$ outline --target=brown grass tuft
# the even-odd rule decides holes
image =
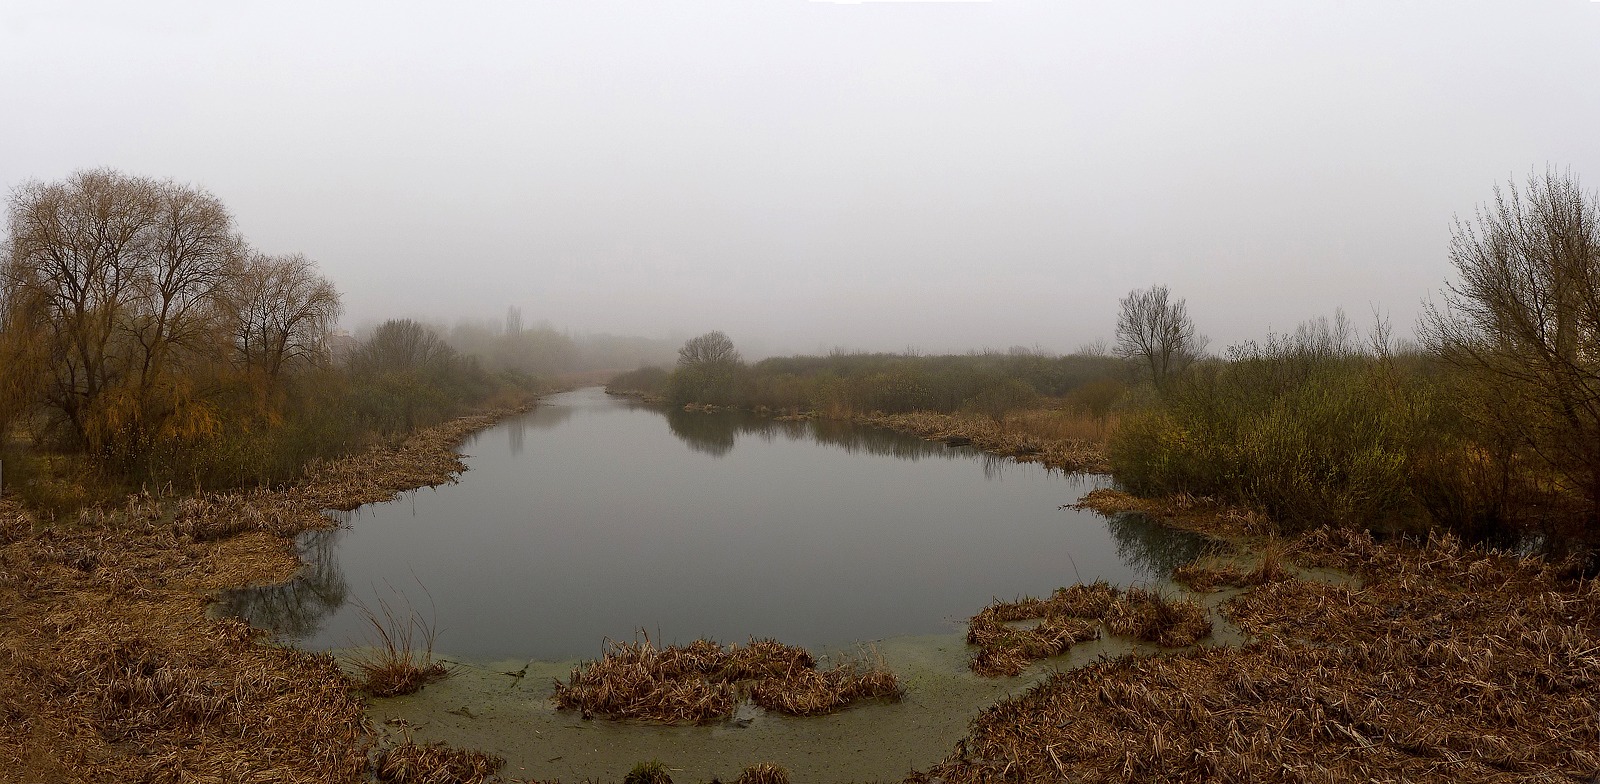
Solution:
[[[685,646],[657,647],[646,637],[632,643],[608,641],[600,659],[575,668],[566,684],[557,680],[552,698],[560,709],[613,719],[637,719],[670,724],[710,722],[732,716],[741,691],[767,709],[798,715],[832,712],[862,699],[897,699],[901,693],[897,679],[881,663],[847,662],[827,671],[818,671],[810,652],[770,640],[753,640],[747,645],[722,646],[704,639]]]
[[[788,770],[780,766],[768,763],[759,763],[745,768],[733,784],[789,784],[790,780]]]
[[[380,599],[376,612],[357,599],[353,603],[367,623],[372,635],[371,645],[347,658],[348,663],[361,675],[362,689],[374,697],[390,697],[415,693],[428,683],[448,677],[450,671],[431,657],[437,633],[433,625],[425,620],[408,604],[403,612],[386,600]]]
[[[505,765],[505,760],[499,756],[476,750],[456,749],[439,744],[419,745],[408,741],[379,752],[374,762],[374,773],[377,781],[398,784],[482,784],[496,779],[495,774]]]
[[[1212,625],[1203,607],[1194,599],[1174,599],[1140,587],[1133,587],[1123,593],[1104,615],[1104,622],[1111,633],[1157,644],[1166,647],[1181,647],[1194,644],[1211,633]]]
[[[1211,626],[1202,607],[1191,601],[1170,601],[1137,587],[1124,592],[1102,581],[1059,589],[1046,599],[1027,597],[1011,602],[995,602],[970,619],[967,642],[980,648],[968,666],[976,673],[989,676],[1016,676],[1034,661],[1063,654],[1074,644],[1098,638],[1102,621],[1112,633],[1123,634],[1170,647],[1189,645],[1210,633]]]

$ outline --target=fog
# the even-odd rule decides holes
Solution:
[[[1421,304],[1447,280],[1451,218],[1490,198],[1495,184],[1555,165],[1600,186],[1600,2],[1065,2],[582,1],[501,3],[10,2],[0,6],[0,188],[99,166],[200,184],[223,199],[252,243],[271,253],[304,251],[343,292],[348,326],[388,317],[497,319],[515,305],[530,319],[570,330],[672,338],[721,328],[751,355],[844,348],[935,352],[1020,345],[1064,352],[1111,334],[1119,296],[1158,282],[1182,297],[1215,348],[1342,307],[1361,321],[1378,309],[1407,333]]]

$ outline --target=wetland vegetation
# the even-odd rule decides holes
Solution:
[[[338,541],[377,527],[379,506],[341,532],[324,510],[352,510],[452,480],[469,465],[456,450],[468,436],[500,422],[510,453],[534,452],[588,412],[524,416],[539,385],[505,357],[493,368],[416,321],[390,321],[348,345],[333,338],[338,296],[300,256],[267,257],[241,244],[222,205],[201,190],[98,170],[20,189],[10,203],[0,346],[6,369],[0,409],[8,481],[0,512],[0,762],[33,778],[69,781],[274,777],[280,780],[480,781],[501,773],[513,741],[481,728],[470,706],[429,704],[429,694],[512,694],[492,706],[510,716],[568,707],[564,738],[592,732],[663,759],[624,775],[613,760],[578,759],[611,777],[665,778],[674,745],[702,747],[755,724],[740,753],[781,748],[792,719],[743,716],[746,705],[796,717],[905,696],[956,714],[977,694],[989,705],[952,741],[897,706],[852,707],[808,725],[867,735],[887,726],[943,748],[905,773],[912,782],[1480,780],[1586,781],[1600,769],[1600,592],[1594,555],[1600,524],[1600,204],[1565,175],[1535,176],[1456,229],[1451,255],[1457,277],[1412,346],[1395,341],[1381,318],[1363,335],[1341,314],[1209,356],[1183,305],[1162,286],[1133,292],[1123,301],[1116,349],[1059,357],[1023,350],[952,356],[850,354],[743,361],[727,336],[713,332],[685,343],[676,366],[618,375],[612,389],[668,401],[659,412],[585,394],[593,405],[647,417],[699,464],[748,467],[797,445],[832,450],[843,474],[849,456],[890,457],[935,496],[943,468],[977,469],[977,487],[1020,498],[1035,476],[1069,487],[1046,468],[1109,468],[1122,489],[1091,479],[1057,502],[1106,512],[1098,546],[1121,571],[1113,584],[1039,543],[1050,525],[1018,527],[1020,515],[920,514],[969,556],[987,539],[1020,536],[1041,571],[1016,568],[1027,554],[1010,551],[1001,565],[924,557],[903,584],[967,619],[965,644],[918,653],[936,663],[908,678],[903,639],[885,640],[885,658],[821,666],[796,631],[729,647],[674,626],[679,644],[611,643],[542,698],[521,681],[559,659],[449,680],[377,705],[430,718],[373,724],[345,658],[263,643],[257,630],[223,615],[268,616],[280,635],[315,635],[350,598]],[[837,508],[812,515],[821,540],[785,539],[788,561],[746,553],[735,526],[682,551],[601,530],[613,547],[637,546],[647,557],[613,574],[631,610],[669,587],[702,580],[699,596],[743,600],[792,578],[784,593],[839,593],[840,605],[894,599],[889,587],[851,584],[870,564],[829,571],[846,554],[893,558]],[[854,506],[871,493],[817,490],[822,464],[778,463],[747,521],[830,496]],[[369,669],[368,693],[440,670],[407,618]],[[706,763],[706,778],[786,779],[772,758]],[[700,547],[719,564],[751,559],[758,571],[740,579],[683,567]],[[481,740],[485,752],[415,742],[428,732]],[[1192,590],[1129,584],[1140,570],[1169,574]],[[718,725],[647,730],[584,716]],[[597,607],[582,593],[553,611],[580,616]],[[1242,635],[1239,645],[1204,643],[1224,623]],[[1178,528],[1205,532],[1212,548],[1182,546]],[[873,634],[819,631],[820,648]],[[890,600],[874,630],[911,615]],[[636,499],[606,519],[649,518]],[[802,774],[851,776],[839,768],[785,766]],[[591,475],[616,465],[615,454],[578,467]],[[938,538],[895,530],[889,544]],[[1036,660],[1064,666],[1031,682]],[[650,612],[698,602],[678,595]],[[1057,533],[1074,512],[1052,508]],[[459,536],[438,522],[416,528]]]

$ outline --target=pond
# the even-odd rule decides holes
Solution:
[[[662,644],[707,637],[726,642],[764,636],[821,650],[901,636],[951,633],[987,602],[1100,578],[1119,584],[1156,581],[1203,546],[1197,539],[1136,518],[1113,520],[1063,507],[1108,479],[1070,475],[880,429],[826,421],[780,421],[738,413],[697,413],[646,406],[588,389],[548,397],[537,409],[481,432],[463,444],[469,469],[456,484],[418,491],[347,514],[338,528],[307,533],[299,540],[306,568],[289,584],[232,591],[218,609],[274,631],[281,641],[313,650],[362,645],[368,632],[357,606],[408,605],[437,625],[436,651],[466,660],[560,660],[598,655],[604,639],[632,640],[640,630]]]

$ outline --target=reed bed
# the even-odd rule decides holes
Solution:
[[[379,751],[374,760],[374,775],[378,781],[393,784],[481,784],[500,780],[496,774],[505,764],[504,758],[478,750],[457,749],[439,744],[421,745],[408,741]]]
[[[1051,437],[1051,428],[1036,431],[1024,425],[1007,426],[991,418],[972,414],[948,414],[926,411],[916,411],[907,413],[862,415],[854,418],[859,423],[906,432],[928,440],[964,439],[978,449],[1026,461],[1040,462],[1050,467],[1070,472],[1105,472],[1109,470],[1102,443],[1085,438]],[[1050,412],[1033,415],[1044,416]]]
[[[1181,494],[1155,499],[1139,497],[1115,488],[1098,488],[1086,493],[1071,508],[1094,511],[1107,516],[1126,514],[1140,514],[1158,518],[1184,529],[1220,538],[1219,542],[1244,537],[1269,537],[1277,532],[1270,519],[1258,509],[1220,502],[1214,499]]]
[[[1303,538],[1299,552],[1359,573],[1360,589],[1302,580],[1269,581],[1228,601],[1224,610],[1254,641],[1241,648],[1203,648],[1164,657],[1128,656],[1054,674],[1028,692],[995,705],[975,719],[969,736],[942,762],[907,779],[912,782],[1052,782],[1064,780],[1166,782],[1517,781],[1588,782],[1600,771],[1600,583],[1572,578],[1568,565],[1471,548],[1445,536],[1420,544],[1376,543],[1366,534],[1327,530]]]
[[[184,781],[361,782],[370,772],[368,753],[372,738],[356,688],[332,657],[257,644],[255,632],[241,622],[205,618],[206,597],[223,588],[288,579],[298,566],[288,535],[331,523],[319,510],[382,500],[410,487],[447,481],[460,466],[455,447],[463,436],[494,421],[501,413],[452,421],[396,445],[321,465],[296,487],[175,498],[150,492],[131,495],[119,506],[87,508],[72,519],[37,519],[10,498],[0,499],[0,771],[6,780],[67,782]]]
[[[1138,587],[1123,591],[1101,581],[1058,589],[1048,598],[1025,597],[1011,602],[994,602],[969,620],[967,642],[980,648],[968,665],[978,675],[993,676],[1017,676],[1032,662],[1066,653],[1074,644],[1099,638],[1102,626],[1110,632],[1169,647],[1189,646],[1211,633],[1211,623],[1201,605],[1191,600],[1174,600]]]
[[[828,670],[819,670],[809,651],[770,640],[752,640],[749,644],[724,646],[703,639],[684,646],[656,647],[647,637],[633,643],[608,641],[600,659],[574,668],[567,683],[557,680],[552,698],[560,709],[611,719],[634,719],[667,724],[705,723],[732,717],[741,696],[767,709],[793,715],[813,715],[835,711],[863,699],[898,699],[903,692],[896,677],[879,662],[848,661]]]

